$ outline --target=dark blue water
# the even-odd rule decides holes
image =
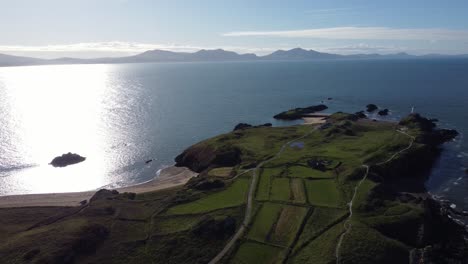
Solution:
[[[4,118],[10,120],[18,107],[16,101],[7,96],[17,90],[37,89],[58,86],[62,89],[67,89],[67,83],[82,83],[80,87],[93,87],[85,97],[68,98],[70,104],[78,103],[86,108],[87,118],[81,120],[79,112],[72,115],[78,117],[67,126],[91,135],[75,146],[52,147],[50,152],[44,154],[42,145],[34,143],[39,140],[33,137],[30,141],[18,142],[22,147],[13,147],[16,141],[1,142],[4,148],[0,160],[3,190],[0,194],[79,190],[99,187],[107,184],[122,185],[134,184],[153,178],[157,169],[173,164],[173,158],[185,148],[198,141],[231,130],[239,122],[258,124],[267,122],[282,125],[271,118],[275,114],[289,108],[313,105],[325,100],[329,105],[329,112],[362,110],[366,104],[373,103],[391,110],[390,118],[396,119],[409,113],[412,106],[423,115],[441,120],[440,127],[456,128],[462,134],[455,142],[448,144],[428,183],[429,190],[452,199],[458,207],[467,208],[468,185],[463,169],[468,166],[468,145],[462,136],[468,132],[468,115],[466,104],[468,97],[468,60],[452,59],[448,60],[382,60],[295,62],[184,63],[160,64],[92,65],[0,68],[0,92],[4,93],[2,101]],[[61,171],[56,179],[68,178],[59,184],[49,186],[29,184],[31,178],[46,177],[35,173],[53,153],[60,154],[71,148],[78,149],[89,159],[80,165],[93,184],[69,186],[75,177],[80,177],[73,168]],[[59,100],[67,95],[58,95],[53,89],[54,94],[47,96],[38,94],[40,100]],[[36,128],[30,119],[22,118],[15,125]],[[29,74],[35,83],[15,83],[16,78],[28,78]],[[68,77],[62,82],[51,81],[57,79],[57,68]],[[28,160],[28,155],[21,155],[31,149],[39,149],[36,156]],[[66,128],[50,121],[51,130],[60,131]],[[14,127],[0,131],[5,135],[16,133]],[[143,162],[150,158],[155,160],[148,165]],[[63,139],[61,146],[74,139]],[[51,117],[46,114],[41,116],[48,121]],[[21,99],[29,94],[14,95]],[[62,106],[65,113],[72,110]],[[26,107],[23,112],[31,111]],[[45,129],[43,136],[48,137]]]

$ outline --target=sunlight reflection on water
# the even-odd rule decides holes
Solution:
[[[30,193],[79,191],[96,188],[109,182],[105,173],[112,164],[103,151],[106,144],[118,139],[107,126],[119,125],[119,119],[114,115],[110,121],[108,111],[119,106],[108,100],[114,90],[109,85],[111,77],[110,66],[104,65],[91,65],[86,67],[78,66],[51,66],[4,68],[0,70],[0,89],[2,93],[0,100],[1,118],[2,152],[9,153],[0,157],[0,166],[9,174],[7,182],[5,175],[1,175],[3,181],[0,193]],[[48,164],[54,157],[72,151],[88,158],[85,162],[63,168],[54,168]],[[15,170],[15,166],[22,170]],[[13,176],[10,171],[15,171]]]

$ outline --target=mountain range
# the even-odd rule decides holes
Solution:
[[[192,53],[186,52],[175,52],[163,50],[151,50],[133,56],[87,59],[69,58],[47,59],[43,59],[0,54],[0,66],[46,65],[69,64],[102,64],[125,63],[173,62],[204,62],[227,61],[301,61],[324,60],[351,59],[406,59],[429,58],[468,58],[468,54],[458,55],[452,55],[432,54],[416,56],[405,53],[385,54],[362,54],[344,55],[320,52],[313,50],[307,50],[300,48],[296,48],[289,50],[278,50],[268,55],[262,56],[258,56],[250,53],[246,54],[239,54],[235,52],[220,49],[210,50],[200,50]]]

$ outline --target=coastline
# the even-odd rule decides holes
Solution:
[[[88,200],[99,190],[93,190],[91,191],[60,193],[30,194],[2,196],[0,198],[0,208],[29,207],[36,207],[40,206],[44,207],[65,206],[76,206],[80,205],[80,201]],[[185,167],[178,167],[172,166],[161,170],[159,177],[145,183],[114,189],[121,192],[143,193],[161,190],[184,185],[189,179],[198,175],[198,174]]]

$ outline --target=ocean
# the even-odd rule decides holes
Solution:
[[[427,188],[433,193],[448,198],[459,208],[468,210],[468,176],[464,171],[468,166],[468,142],[463,138],[468,132],[468,59],[420,59],[416,60],[356,60],[300,62],[245,62],[84,65],[69,65],[10,67],[0,68],[0,195],[82,191],[100,188],[132,185],[153,179],[161,168],[172,165],[175,156],[194,143],[218,134],[231,131],[238,122],[257,124],[270,122],[277,126],[297,123],[275,121],[272,115],[290,108],[314,105],[323,101],[330,107],[326,112],[363,110],[368,103],[376,103],[379,107],[391,109],[389,119],[395,120],[410,113],[412,107],[424,116],[440,119],[439,127],[458,129],[460,135],[455,141],[447,144],[427,183]],[[87,158],[84,162],[63,168],[55,168],[47,164],[55,157],[68,152],[77,153]]]

